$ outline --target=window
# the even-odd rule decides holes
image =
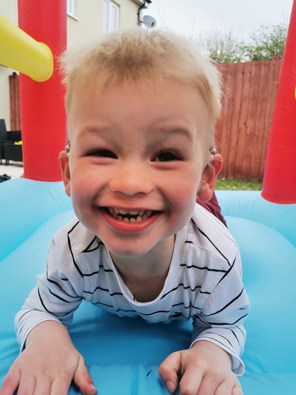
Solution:
[[[67,0],[67,14],[72,17],[76,18],[76,0]]]
[[[110,32],[117,29],[119,24],[119,6],[110,0],[104,0],[103,23],[103,32],[105,33]]]

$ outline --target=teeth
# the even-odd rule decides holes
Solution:
[[[136,215],[140,212],[137,210],[129,210],[129,212],[128,213],[132,215]]]
[[[125,209],[121,209],[113,207],[112,207],[108,209],[108,210],[111,216],[112,216],[117,219],[121,220],[125,222],[139,222],[144,221],[151,217],[153,213],[152,210],[143,210],[129,209],[131,210]]]

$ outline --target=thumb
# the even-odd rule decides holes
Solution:
[[[159,373],[161,377],[166,384],[166,385],[168,389],[172,394],[177,389],[178,385],[180,369],[181,369],[181,352],[175,352],[171,354],[162,362],[162,363],[159,368]]]
[[[75,372],[73,380],[75,385],[77,386],[80,391],[82,395],[96,395],[97,391],[94,385],[91,377],[85,364],[84,360],[81,356],[78,363],[78,366]]]

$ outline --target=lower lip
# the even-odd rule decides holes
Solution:
[[[151,226],[157,221],[161,214],[159,213],[153,215],[149,218],[140,222],[127,222],[120,220],[117,219],[113,217],[108,213],[106,211],[102,210],[102,215],[109,226],[110,226],[117,231],[121,232],[130,233],[134,233],[141,232],[145,230]]]

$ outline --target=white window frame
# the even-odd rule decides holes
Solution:
[[[119,28],[119,5],[114,2],[110,0],[104,0],[103,11],[103,32],[106,33],[111,32]]]
[[[76,4],[76,0],[67,0],[67,15],[72,17],[76,19],[77,19]]]

